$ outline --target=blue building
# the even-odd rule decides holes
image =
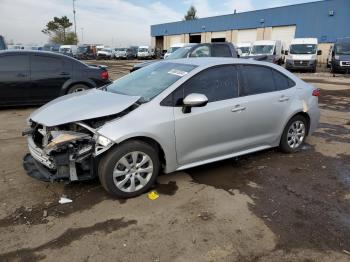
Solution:
[[[186,42],[202,43],[209,42],[226,41],[235,43],[248,42],[253,42],[257,40],[282,40],[285,46],[289,46],[290,42],[293,38],[318,38],[319,43],[325,57],[328,52],[330,44],[338,38],[350,36],[350,0],[324,0],[313,2],[293,5],[233,14],[204,18],[190,21],[183,21],[154,25],[151,26],[152,44],[159,48],[168,49],[172,43]]]

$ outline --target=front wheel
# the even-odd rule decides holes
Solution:
[[[157,150],[148,144],[141,141],[131,141],[120,145],[118,145],[102,158],[98,167],[98,173],[101,183],[107,192],[114,196],[121,198],[128,198],[137,196],[148,191],[153,184],[154,184],[160,169],[160,163]]]
[[[305,141],[307,130],[307,123],[306,118],[300,115],[298,115],[294,117],[287,123],[287,124],[283,132],[280,143],[280,148],[282,152],[288,153],[292,153],[297,151]]]

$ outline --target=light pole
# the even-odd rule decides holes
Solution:
[[[83,34],[84,28],[81,28],[81,43],[85,42],[84,41],[84,37],[83,39],[84,35]]]
[[[76,17],[75,2],[77,0],[73,0],[73,9],[74,23],[74,28],[75,36],[77,36],[76,25]]]

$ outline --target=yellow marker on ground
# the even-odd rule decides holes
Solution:
[[[148,193],[148,198],[151,200],[156,200],[159,196],[157,192],[156,191],[152,191]]]

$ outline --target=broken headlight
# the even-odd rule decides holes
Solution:
[[[110,146],[113,142],[112,140],[108,139],[108,138],[101,135],[98,135],[96,141],[96,143],[101,145],[105,147],[106,147]]]
[[[47,145],[46,149],[50,150],[51,149],[55,148],[58,146],[71,142],[87,138],[89,137],[89,135],[82,133],[73,132],[69,131],[51,131],[52,139],[48,145]]]

